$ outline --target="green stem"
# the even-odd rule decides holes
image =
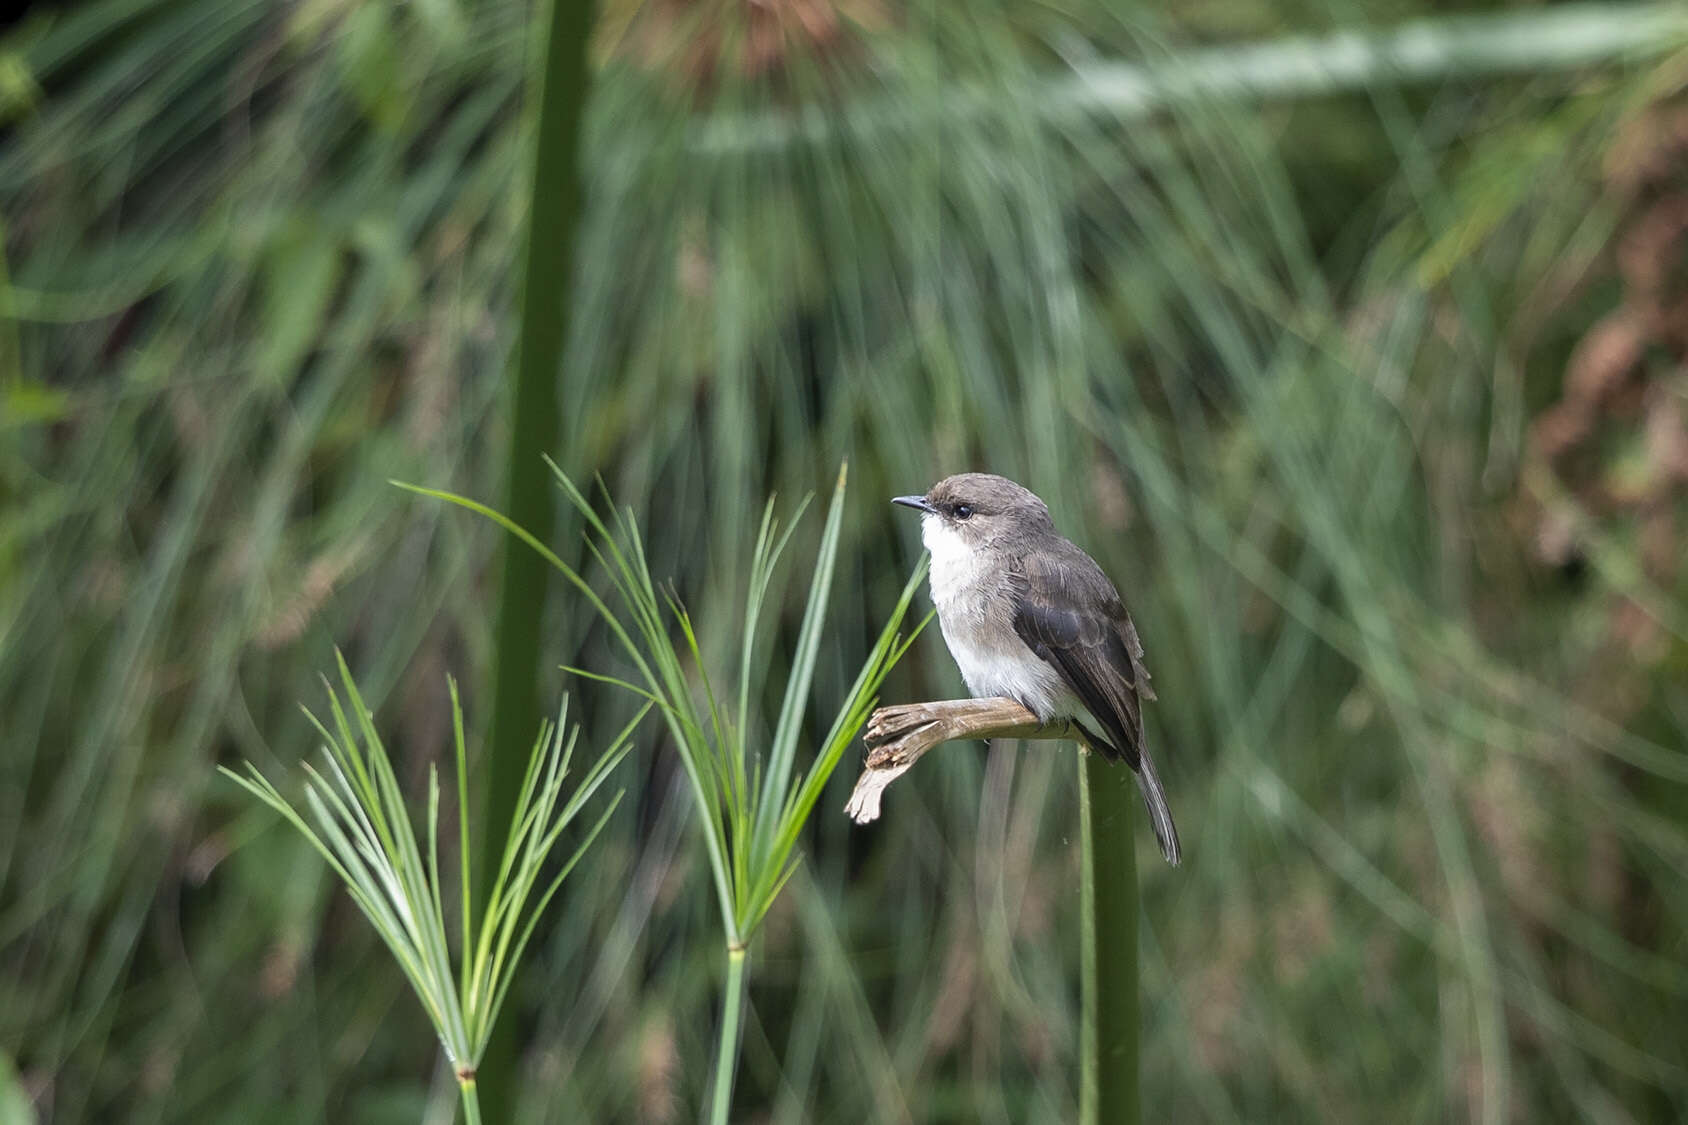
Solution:
[[[0,310],[0,388],[22,380],[21,349],[18,319],[6,313],[10,310]],[[8,262],[5,253],[5,223],[0,219],[0,293],[9,293],[11,289]]]
[[[1106,121],[1142,119],[1172,106],[1222,101],[1260,103],[1427,82],[1535,74],[1613,64],[1624,65],[1681,47],[1688,23],[1680,3],[1585,4],[1472,16],[1439,16],[1379,30],[1345,30],[1322,36],[1293,35],[1272,40],[1180,52],[1155,65],[1109,60],[1084,61],[1049,78],[1033,80],[1011,106],[1045,121],[1062,121],[1091,113]],[[849,115],[795,114],[779,110],[709,117],[688,136],[688,149],[704,156],[777,153],[799,145],[850,142],[867,144],[883,136],[941,130],[989,119],[1001,105],[984,87],[958,84],[933,96],[928,107],[910,106],[906,97],[860,102]]]
[[[476,1080],[472,1077],[460,1080],[460,1091],[466,1125],[481,1125],[482,1120],[477,1090]]]
[[[1134,778],[1126,767],[1109,763],[1098,754],[1080,752],[1082,933],[1081,938],[1081,1066],[1080,1121],[1085,1125],[1135,1125],[1140,1115],[1138,1084],[1138,1013],[1137,888],[1131,811],[1136,800]]]
[[[746,952],[743,947],[728,947],[727,976],[715,1074],[710,1121],[713,1125],[726,1125],[729,1119],[734,1081],[741,1043],[741,1012],[745,989]]]
[[[554,497],[541,454],[558,454],[560,424],[558,388],[570,309],[569,288],[579,205],[577,166],[581,122],[588,81],[588,48],[594,17],[594,0],[542,0],[540,11],[548,13],[544,55],[533,94],[538,106],[513,396],[509,402],[510,439],[505,468],[505,515],[544,542],[552,534]],[[480,886],[483,910],[522,784],[534,729],[541,718],[537,692],[541,635],[549,568],[540,555],[511,538],[503,539],[493,675],[493,712],[486,765],[488,776]],[[488,1113],[497,1122],[511,1119],[514,1062],[513,1023],[507,1019],[494,1030],[478,1074],[487,1084]]]

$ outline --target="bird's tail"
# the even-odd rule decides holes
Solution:
[[[1154,832],[1164,857],[1169,864],[1176,866],[1180,863],[1182,855],[1179,839],[1163,788],[1148,753],[1141,752],[1137,777]]]

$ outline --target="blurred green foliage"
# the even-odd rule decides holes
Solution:
[[[880,500],[967,467],[1021,478],[1121,583],[1142,631],[1161,700],[1149,717],[1189,857],[1176,873],[1143,855],[1143,1084],[1148,1115],[1183,1120],[1659,1120],[1688,1102],[1688,884],[1688,575],[1683,574],[1683,55],[1661,36],[1648,53],[1568,69],[1536,38],[1538,66],[1482,64],[1470,24],[1450,24],[1464,60],[1423,82],[1196,92],[1153,106],[1062,93],[1117,59],[1163,68],[1199,45],[1430,17],[1443,5],[960,6],[790,0],[748,9],[660,2],[605,11],[594,79],[559,464],[640,512],[655,577],[672,580],[699,625],[738,614],[763,499],[816,491],[850,457],[834,620],[815,667],[820,714],[844,695],[919,548]],[[489,528],[386,486],[395,477],[491,499],[498,483],[523,183],[526,4],[354,0],[98,0],[20,24],[0,47],[0,200],[5,262],[0,398],[0,1043],[44,1121],[408,1121],[456,1096],[397,973],[308,848],[213,774],[244,757],[279,778],[315,748],[296,706],[341,643],[411,793],[451,743],[438,685],[449,669],[481,715],[490,653]],[[1077,802],[1066,754],[1002,745],[936,752],[897,785],[873,830],[819,815],[800,871],[763,926],[737,1098],[744,1117],[782,1121],[1064,1121],[1077,1105]],[[615,776],[630,791],[531,952],[537,971],[507,1013],[521,1027],[524,1120],[659,1121],[689,1117],[708,1080],[718,969],[709,879],[671,747],[651,736]],[[626,673],[586,608],[563,596],[543,608],[548,662]],[[937,635],[924,636],[885,686],[886,699],[940,698],[961,686]],[[1501,9],[1517,34],[1570,12],[1580,45],[1643,17],[1614,7]],[[769,661],[793,653],[805,584],[774,584]],[[632,714],[629,699],[589,690],[583,737],[598,745]],[[779,700],[752,700],[770,731]]]

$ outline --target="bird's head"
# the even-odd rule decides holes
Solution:
[[[948,551],[973,551],[1022,535],[1052,532],[1054,527],[1046,504],[1031,491],[1004,477],[982,473],[963,473],[944,478],[923,495],[894,497],[893,502],[923,512],[923,540],[937,562]]]

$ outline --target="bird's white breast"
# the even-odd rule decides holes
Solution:
[[[988,548],[973,548],[938,516],[927,514],[922,521],[923,541],[930,555],[930,587],[944,639],[970,691],[978,698],[1005,696],[1016,699],[1044,719],[1072,713],[1071,695],[1055,669],[1035,655],[1014,630],[1013,593],[1001,568],[1003,564]]]

